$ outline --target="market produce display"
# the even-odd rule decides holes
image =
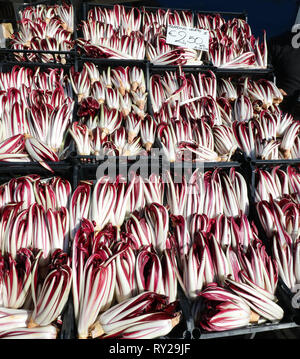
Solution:
[[[85,19],[78,25],[83,35],[78,37],[77,42],[80,51],[88,57],[94,58],[131,59],[143,60],[145,56],[145,41],[143,33],[140,31],[141,21],[141,13],[139,9],[133,7],[127,10],[121,5],[115,5],[112,9],[103,7],[96,7],[90,10],[87,15],[87,19]]]
[[[223,292],[229,291],[229,297],[234,291],[249,313],[248,321],[241,325],[250,325],[250,315],[252,309],[256,316],[255,322],[280,321],[283,316],[283,309],[276,304],[277,267],[273,260],[267,253],[254,225],[247,218],[249,207],[246,182],[242,176],[233,169],[229,174],[220,170],[209,171],[204,174],[194,173],[190,182],[175,184],[169,174],[169,180],[165,185],[160,178],[151,177],[148,181],[138,177],[125,184],[118,178],[112,183],[107,177],[99,179],[92,188],[90,183],[83,183],[77,188],[70,201],[77,211],[71,215],[76,218],[90,218],[83,222],[77,221],[77,230],[73,243],[73,263],[77,268],[73,276],[73,295],[79,336],[86,337],[93,331],[98,314],[101,322],[101,313],[113,306],[114,300],[119,303],[145,291],[149,291],[166,296],[171,303],[176,302],[178,285],[180,285],[187,297],[193,300],[201,297],[207,286],[218,284]],[[234,313],[224,307],[223,314],[234,320]],[[237,325],[229,323],[225,326],[215,330],[232,329]],[[137,331],[136,336],[148,337]],[[200,325],[207,328],[200,319]],[[123,332],[117,335],[123,337]]]
[[[0,312],[1,318],[1,325],[0,338],[8,339],[9,338],[20,339],[25,338],[38,339],[47,339],[56,338],[61,322],[59,317],[67,301],[71,286],[72,270],[70,266],[67,254],[59,249],[53,252],[48,262],[41,261],[43,254],[43,250],[36,253],[29,249],[23,248],[18,250],[15,259],[9,254],[0,256],[1,264],[1,296],[0,300],[1,306]]]
[[[227,161],[238,147],[251,159],[299,159],[300,125],[290,114],[282,112],[279,107],[283,97],[275,83],[266,79],[255,80],[248,77],[242,76],[236,79],[226,78],[217,78],[213,72],[209,71],[205,73],[189,73],[179,70],[179,72],[164,72],[163,75],[153,74],[150,79],[150,97],[155,119],[157,123],[169,124],[164,131],[157,131],[158,140],[166,146],[166,155],[173,162],[181,148],[195,153],[197,159],[208,161]],[[161,139],[161,134],[167,134]]]
[[[101,71],[95,64],[85,61],[82,71],[76,73],[72,67],[70,73],[70,77],[73,88],[78,97],[79,105],[78,113],[79,121],[73,122],[69,131],[76,144],[76,150],[79,155],[98,155],[102,154],[126,156],[142,154],[147,147],[151,140],[151,133],[147,134],[155,124],[151,117],[147,113],[147,98],[148,94],[146,90],[145,75],[143,69],[136,66],[130,67],[119,66],[114,68],[109,67]]]
[[[66,63],[66,54],[59,54],[59,52],[68,52],[74,48],[74,12],[73,5],[69,5],[65,3],[61,5],[47,5],[41,4],[34,6],[26,6],[18,11],[19,20],[16,28],[10,39],[9,44],[10,48],[14,50],[31,50],[29,51],[22,51],[14,52],[15,57],[18,61],[45,62],[53,62]],[[41,52],[33,52],[36,50]],[[50,53],[54,51],[55,53]]]
[[[8,182],[1,185],[1,197],[0,220],[1,224],[0,253],[0,286],[1,338],[56,338],[61,324],[60,315],[67,301],[71,286],[72,271],[70,260],[65,250],[68,246],[69,230],[69,198],[71,194],[71,186],[69,182],[57,177],[43,179],[36,175],[32,175],[12,179]]]
[[[234,18],[228,21],[219,14],[195,14],[188,10],[155,9],[146,7],[140,8],[135,7],[129,8],[122,5],[115,5],[109,8],[104,6],[96,6],[89,9],[86,17],[79,25],[80,35],[77,41],[80,52],[91,58],[133,59],[140,60],[146,59],[155,65],[200,65],[204,63],[212,63],[213,66],[225,68],[231,67],[250,68],[267,68],[267,56],[266,33],[264,32],[262,41],[252,34],[250,25],[244,19]],[[209,31],[209,53],[196,49],[173,45],[167,42],[166,38],[168,25],[182,26],[192,28],[205,29]]]
[[[51,68],[43,70],[39,67],[35,69],[23,67],[14,66],[11,71],[1,72],[0,77],[1,98],[0,121],[0,161],[5,162],[26,162],[35,161],[52,171],[46,162],[51,161],[58,162],[64,155],[64,145],[66,133],[73,119],[73,115],[74,101],[72,93],[72,88],[70,80],[65,74],[63,69],[55,69]]]
[[[102,154],[123,156],[138,155],[147,155],[154,145],[163,149],[165,157],[171,162],[184,158],[203,161],[229,161],[238,148],[251,158],[272,159],[295,159],[299,157],[300,125],[291,115],[281,111],[279,105],[283,98],[275,83],[267,79],[255,80],[247,77],[234,80],[227,78],[219,78],[211,71],[195,74],[182,71],[175,72],[167,71],[162,74],[153,74],[150,78],[149,95],[145,90],[145,76],[142,70],[137,68],[120,67],[101,73],[95,64],[85,62],[83,71],[72,74],[71,79],[74,89],[81,101],[79,110],[80,122],[74,122],[70,131],[76,145],[78,155]],[[147,113],[147,95],[150,96],[153,115]]]
[[[155,11],[145,8],[143,11],[143,19],[142,30],[145,35],[146,44],[146,57],[153,65],[189,65],[187,64],[200,65],[203,63],[202,58],[202,51],[189,48],[184,48],[179,46],[171,45],[166,41],[167,28],[168,24],[180,26],[193,27],[194,21],[194,17],[193,12],[181,10],[173,10],[175,11],[160,9]]]
[[[213,65],[222,68],[249,68],[267,68],[268,64],[268,57],[266,38],[266,32],[264,32],[262,41],[254,36],[252,33],[250,25],[243,19],[234,18],[227,21],[223,17],[218,14],[214,15],[209,15],[198,13],[196,19],[196,27],[202,29],[208,29],[210,34],[209,47],[209,59]]]
[[[259,38],[254,37],[245,16],[171,9],[84,4],[82,13],[71,3],[23,5],[18,11],[19,21],[6,49],[0,50],[0,339],[55,339],[69,337],[80,339],[166,339],[191,337],[199,330],[200,337],[234,335],[236,330],[254,331],[265,326],[280,329],[282,325],[297,325],[289,314],[292,303],[282,300],[282,280],[291,299],[300,283],[299,198],[300,123],[292,115],[281,110],[282,94],[267,60],[266,32]],[[167,43],[168,24],[206,30],[209,34],[208,52]],[[98,171],[106,159],[120,160],[103,172]],[[141,158],[148,171],[146,175],[139,166]],[[125,162],[127,174],[117,172]]]
[[[0,186],[1,200],[0,206],[1,216],[0,220],[1,224],[0,247],[3,255],[8,254],[15,258],[18,251],[24,248],[30,248],[39,249],[43,251],[42,257],[47,259],[52,252],[57,249],[65,250],[68,246],[70,226],[69,203],[72,192],[71,185],[68,181],[58,177],[48,178],[44,179],[37,175],[30,175],[22,177],[14,178]]]
[[[299,238],[300,234],[299,215],[300,206],[299,197],[299,166],[295,167],[289,166],[285,169],[275,166],[271,170],[257,169],[257,181],[255,193],[255,197],[258,216],[272,247],[273,257],[275,258],[280,276],[288,288],[294,291],[295,285],[300,284],[299,267]]]
[[[168,304],[168,299],[161,295],[147,291],[131,299],[125,301],[115,306],[108,310],[99,317],[99,322],[102,329],[107,335],[104,337],[111,338],[121,335],[125,339],[139,339],[146,338],[150,339],[158,336],[162,336],[169,333],[178,322],[180,319],[180,313],[177,312],[173,313],[175,307],[173,303]]]

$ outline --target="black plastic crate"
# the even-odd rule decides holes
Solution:
[[[148,88],[148,92],[152,91],[151,90],[150,85],[150,80],[153,75],[159,75],[162,77],[166,72],[179,73],[179,71],[181,71],[186,74],[192,74],[196,75],[199,73],[207,74],[211,71],[215,76],[216,74],[216,68],[212,66],[208,65],[186,66],[181,67],[175,66],[157,66],[150,63],[149,66],[149,78],[147,86]],[[149,100],[149,112],[151,116],[154,116],[154,113],[152,104],[150,98],[150,96],[148,96]]]
[[[69,72],[71,67],[70,65],[54,64],[38,63],[40,64],[34,63],[30,63],[10,62],[0,61],[0,72],[11,72],[14,66],[21,67],[31,68],[33,71],[39,68],[43,71],[47,71],[47,69],[57,68],[64,70],[64,74],[69,76]],[[78,102],[78,96],[73,90],[72,86],[70,85],[71,92],[71,96],[74,101],[74,106],[72,114],[72,122],[77,122],[78,118],[77,114],[79,105]],[[67,160],[70,154],[74,149],[74,144],[71,142],[70,150],[67,151],[65,156],[63,161],[62,159],[62,163]],[[71,139],[69,134],[66,132],[66,144],[70,144]],[[77,62],[73,65],[76,70],[77,68]],[[22,162],[17,163],[13,163],[16,165],[20,165]],[[51,165],[56,162],[50,162]],[[0,169],[1,167],[1,161],[0,163]]]
[[[128,60],[106,59],[82,58],[77,61],[77,67],[76,71],[82,71],[84,63],[88,62],[92,63],[96,65],[100,72],[105,70],[109,67],[112,69],[120,66],[125,67],[133,67],[135,66],[143,70],[145,79],[146,93],[148,93],[146,105],[146,113],[150,113],[151,107],[149,92],[149,63],[144,60],[134,60],[126,61]],[[91,164],[96,164],[100,162],[95,155],[84,156],[76,154],[76,147],[74,141],[71,139],[73,146],[72,148],[73,152],[71,155],[73,163],[78,160],[78,162],[86,165],[91,166]],[[76,108],[74,108],[74,122],[79,120],[78,111],[80,108],[80,103],[78,102],[78,98],[76,94],[73,95],[76,97]]]
[[[265,167],[265,168],[279,165],[282,166],[296,165],[300,165],[300,159],[281,159],[277,160],[253,160],[252,162],[253,166],[258,167]]]
[[[152,64],[149,64],[149,72],[148,89],[149,93],[151,91],[150,84],[150,80],[153,75],[158,75],[163,76],[166,72],[170,72],[177,73],[181,70],[185,73],[189,73],[198,74],[199,72],[204,73],[209,73],[209,71],[215,72],[213,67],[208,65],[188,66],[181,67],[175,66],[156,66]],[[151,101],[149,95],[149,112],[151,116],[154,116],[154,113]]]
[[[242,77],[244,73],[242,70],[237,70],[234,72],[235,76],[233,76],[231,72],[223,71],[218,72],[217,68],[209,66],[204,66],[194,67],[190,66],[179,68],[175,66],[155,66],[149,65],[149,85],[148,87],[150,92],[150,80],[153,75],[158,75],[163,76],[167,72],[179,72],[181,69],[183,73],[197,75],[198,73],[209,74],[211,71],[216,77],[217,83],[220,78],[230,77],[231,79]],[[228,162],[220,162],[220,165],[216,166],[227,166],[227,163],[236,161],[240,163],[247,163],[247,158],[246,160],[245,153],[238,147],[234,154],[232,155],[232,159]],[[153,109],[151,101],[149,101],[149,112],[151,116],[155,116]],[[260,76],[254,71],[251,72],[251,77],[255,77]],[[210,167],[210,162],[206,162],[205,165]],[[272,72],[266,74],[272,78]],[[218,164],[218,162],[215,163]]]
[[[175,11],[182,12],[180,11],[185,11],[189,12],[193,14],[193,27],[196,28],[200,28],[197,26],[198,22],[198,14],[213,16],[219,15],[227,21],[230,19],[236,18],[244,20],[247,22],[248,20],[247,13],[245,12],[238,12],[216,11],[211,11],[207,10],[195,9],[170,8],[166,8],[152,7],[145,6],[144,9],[145,10],[149,12],[155,12],[160,9],[165,10],[165,11],[170,10],[171,12]],[[201,66],[206,67],[204,66],[209,66],[213,67],[211,60],[210,60],[205,52],[204,53],[202,57],[203,65],[200,65]],[[183,66],[183,67],[188,66],[192,66],[199,67],[199,65],[200,64],[188,64]]]
[[[248,165],[252,173],[250,182],[251,182],[249,194],[249,199],[251,212],[251,216],[258,230],[260,238],[262,239],[265,246],[268,254],[272,257],[272,237],[268,236],[260,220],[256,207],[257,203],[255,199],[255,193],[257,181],[257,176],[255,170],[260,169],[270,171],[275,167],[279,167],[284,170],[289,166],[295,166],[300,168],[300,159],[298,160],[273,160],[249,161]],[[298,324],[300,324],[300,310],[293,308],[292,299],[295,294],[290,291],[279,275],[278,281],[277,296],[280,301],[284,307],[285,313],[284,320],[285,318]]]
[[[197,165],[196,163],[180,162],[170,163],[164,161],[161,157],[155,162],[156,166],[152,167],[151,166],[152,157],[147,157],[143,163],[144,166],[149,166],[149,175],[155,173],[161,176],[164,176],[164,169],[169,171],[172,178],[178,175],[182,175],[182,170],[184,169],[191,173],[199,167],[205,171],[211,171],[217,169],[228,173],[233,167],[245,177],[247,173],[243,167],[241,162],[236,161],[226,162],[204,162]],[[157,338],[166,340],[175,339],[183,339],[187,340],[192,339],[197,339],[197,328],[195,327],[194,320],[191,314],[191,303],[185,295],[179,283],[178,284],[178,299],[182,316],[181,321],[167,336]],[[73,163],[73,168],[75,168],[73,182],[78,184],[82,181],[92,181],[94,184],[97,179],[97,167],[106,160],[110,160],[107,156],[103,162],[96,159],[95,156],[75,156],[70,158]],[[113,160],[115,160],[117,164],[117,169],[121,171],[123,168],[130,175],[129,171],[131,166],[133,166],[141,159],[138,155],[136,159],[130,160],[130,158],[114,157]],[[164,201],[166,205],[166,198],[165,198]]]
[[[212,71],[217,77],[217,68],[212,65],[211,63],[207,64],[199,65],[194,65],[188,64],[190,65],[179,66],[173,65],[163,66],[155,65],[149,62],[149,66],[150,76],[153,74],[162,74],[167,71],[179,71],[180,68],[185,73],[196,73],[201,72],[205,73],[209,71]]]
[[[144,16],[145,12],[154,13],[158,11],[159,10],[168,11],[172,14],[175,11],[180,13],[181,12],[186,12],[191,13],[191,14],[193,18],[193,23],[195,26],[195,10],[190,9],[186,8],[182,8],[164,7],[157,7],[145,6],[141,6],[141,10],[143,14],[142,26],[143,24],[144,26]]]
[[[247,22],[248,22],[248,15],[246,11],[240,12],[220,11],[199,10],[198,10],[195,10],[195,26],[197,26],[198,20],[198,14],[201,15],[201,14],[206,15],[214,16],[219,15],[226,21],[231,20],[235,18],[243,20]]]
[[[55,176],[60,177],[69,181],[73,191],[76,186],[74,188],[73,175],[73,170],[72,165],[66,162],[53,163],[48,163],[55,173],[51,173],[36,162],[32,163],[6,163],[0,162],[0,185],[7,182],[13,178],[22,177],[27,175],[36,174],[41,176],[41,178],[49,178]],[[61,322],[61,326],[56,339],[70,339],[74,338],[73,331],[74,333],[74,325],[72,322],[72,315],[73,305],[71,300],[72,296],[72,290],[69,295],[69,298],[62,311],[60,317]],[[64,250],[70,255],[70,250],[69,245],[65,243]]]
[[[131,68],[135,66],[143,70],[145,79],[146,92],[148,92],[147,101],[147,109],[149,109],[150,103],[149,88],[150,90],[149,83],[150,79],[149,70],[149,63],[145,60],[129,60],[98,58],[89,58],[84,56],[77,60],[77,71],[82,71],[84,63],[89,62],[95,64],[100,71],[106,70],[109,66],[112,69],[120,66],[125,67],[129,66]]]
[[[236,168],[240,170],[247,179],[247,184],[251,183],[248,179],[252,176],[248,173],[248,168],[242,165],[244,156],[238,149],[232,157],[231,161],[225,162],[221,161],[219,162],[200,162],[202,161],[186,162],[178,161],[174,162],[170,162],[161,156],[157,157],[149,155],[150,156],[134,156],[130,157],[122,156],[108,156],[98,157],[93,155],[89,156],[80,156],[75,153],[70,154],[70,160],[76,169],[74,173],[76,184],[81,179],[86,179],[93,180],[101,173],[108,174],[110,166],[115,166],[116,170],[115,175],[122,174],[126,177],[130,175],[131,170],[136,171],[139,175],[140,171],[147,174],[155,173],[159,175],[164,175],[165,171],[169,171],[172,175],[181,175],[183,170],[185,174],[190,174],[197,169],[204,170],[213,170],[217,168],[227,170],[231,168]],[[101,172],[97,172],[101,165]]]
[[[191,27],[195,27],[195,10],[169,7],[170,8],[163,7],[159,7],[143,6],[142,8],[141,6],[143,13],[143,27],[145,24],[145,14],[146,12],[151,14],[155,13],[159,10],[162,10],[166,12],[168,11],[171,15],[175,12],[179,13],[184,12],[190,13],[192,18],[191,23],[192,21]],[[206,52],[203,52],[201,58],[202,64],[200,64],[196,62],[193,64],[193,62],[188,63],[180,66],[184,68],[189,67],[197,67],[197,68],[201,67],[205,68],[207,66],[212,66],[211,61],[209,61],[205,53]],[[171,45],[173,49],[182,48],[182,46]],[[161,67],[161,65],[156,65],[151,62],[151,66],[156,67]],[[172,68],[173,67],[179,67],[174,65],[169,65],[168,67]]]
[[[300,317],[298,309],[294,309],[291,305],[291,300],[293,295],[290,291],[285,285],[279,276],[277,287],[275,294],[277,299],[277,304],[282,307],[284,311],[284,315],[282,319],[278,322],[267,322],[259,324],[253,324],[243,327],[235,329],[215,332],[210,332],[203,330],[195,325],[192,331],[192,335],[193,339],[220,339],[222,338],[239,336],[246,339],[250,336],[253,338],[258,333],[270,331],[281,330],[292,328],[298,328],[300,325]]]
[[[95,8],[108,9],[113,9],[117,5],[121,6],[126,10],[124,11],[129,11],[134,8],[141,12],[140,8],[133,3],[131,7],[127,4],[121,4],[123,3],[117,4],[102,4],[83,2],[80,7],[80,13],[78,13],[77,23],[76,30],[76,39],[84,37],[81,29],[82,21],[87,21],[89,11]],[[76,47],[76,52],[78,56],[81,60],[88,61],[99,61],[104,60],[115,61],[113,60],[120,61],[130,62],[133,61],[142,62],[146,59],[140,60],[142,59],[119,59],[100,57],[91,57],[86,54],[77,44]],[[140,28],[141,31],[141,25]],[[142,13],[141,16],[142,18]]]
[[[75,66],[76,62],[75,55],[74,53],[66,52],[51,51],[33,50],[20,50],[6,49],[0,48],[0,64],[1,68],[6,65],[7,66],[13,66],[15,65],[25,67],[30,67],[53,68],[62,68],[68,70],[73,66]],[[34,62],[29,60],[27,55],[31,53],[37,54],[39,56],[45,54],[50,54],[54,59],[56,55],[64,54],[68,56],[70,61],[64,64],[59,62],[46,62],[38,61]],[[19,61],[14,57],[14,53],[24,53],[26,57],[25,61]]]
[[[300,159],[292,160],[258,160],[252,161],[248,159],[246,159],[245,163],[246,162],[248,167],[252,174],[251,177],[251,185],[250,198],[254,206],[255,204],[255,199],[256,179],[257,179],[255,170],[258,169],[268,170],[268,171],[277,166],[278,166],[282,169],[286,169],[289,166],[295,166],[299,168],[300,168]],[[257,216],[257,214],[256,210],[254,210],[256,214]]]
[[[278,166],[285,170],[288,165],[292,166],[296,165],[300,166],[300,159],[295,161],[291,160],[287,160],[283,161],[279,160],[267,161],[252,162],[250,161],[246,162],[248,167],[248,172],[251,173],[251,177],[249,179],[249,202],[251,203],[250,210],[251,217],[255,224],[258,230],[261,239],[262,239],[268,253],[271,255],[272,249],[272,245],[271,238],[268,237],[260,221],[256,207],[255,193],[257,181],[257,176],[255,170],[259,168],[265,170],[271,170],[273,167]],[[289,289],[286,287],[287,291]]]
[[[50,177],[54,175],[64,177],[69,176],[72,172],[72,168],[71,164],[66,161],[52,162],[46,162],[53,171],[51,172],[45,168],[41,166],[38,162],[4,162],[0,161],[0,178],[1,182],[20,176],[28,175],[34,173],[43,176]],[[69,177],[70,180],[73,177]]]
[[[193,339],[220,339],[228,337],[239,336],[245,339],[254,337],[256,333],[279,330],[290,328],[297,328],[300,324],[300,310],[292,307],[292,303],[291,301],[294,294],[290,291],[279,277],[275,295],[278,301],[277,303],[281,306],[284,311],[284,315],[281,321],[272,323],[271,322],[267,322],[259,324],[252,324],[245,327],[229,330],[213,332],[210,332],[203,330],[196,325],[191,311],[192,303],[184,294],[182,299],[185,303],[187,327],[188,329],[188,334]],[[258,235],[266,249],[267,253],[271,256],[271,248],[268,238],[259,221],[254,202],[252,182],[254,174],[254,167],[250,165],[252,163],[246,159],[243,154],[240,154],[239,161],[235,162],[212,163],[206,162],[204,164],[204,171],[211,170],[218,168],[222,171],[228,172],[231,168],[235,168],[244,178],[247,185],[249,204],[249,211],[248,218],[250,223],[253,222],[258,231]]]
[[[74,313],[74,311],[72,289],[71,289],[68,300],[61,314],[62,320],[62,326],[57,339],[76,339],[76,327]]]
[[[14,63],[18,63],[23,66],[27,64],[34,63],[38,65],[51,64],[54,66],[61,65],[59,64],[71,66],[71,64],[75,62],[76,48],[76,32],[75,30],[77,25],[76,18],[76,9],[73,0],[69,0],[69,4],[73,6],[74,18],[74,27],[72,35],[72,38],[74,42],[74,47],[69,51],[61,51],[39,50],[29,50],[25,49],[17,50],[10,47],[9,40],[6,48],[0,50],[0,54],[2,61],[7,62]],[[17,20],[12,22],[14,32],[18,32],[19,12],[29,6],[46,5],[52,6],[59,4],[63,4],[63,1],[56,2],[51,0],[49,1],[43,1],[26,3],[19,5],[15,10],[15,19]],[[17,55],[25,57],[21,60],[17,60]],[[47,55],[47,61],[42,57]],[[29,57],[34,55],[34,59]]]
[[[188,340],[192,338],[192,332],[193,328],[190,324],[189,319],[188,321],[189,310],[186,299],[178,282],[178,292],[177,296],[178,304],[178,309],[180,310],[181,314],[181,319],[179,323],[175,326],[171,332],[166,335],[167,336],[157,338],[157,339],[161,339],[170,340],[179,339]]]
[[[111,66],[111,69],[121,66],[125,67],[127,66],[132,67],[136,66],[140,68],[144,71],[146,86],[146,91],[150,90],[149,89],[149,63],[145,60],[133,60],[135,59],[129,60],[121,59],[99,58],[91,58],[83,56],[81,56],[77,61],[77,71],[81,71],[83,67],[84,63],[89,62],[95,64],[101,71],[106,69]]]
[[[280,321],[272,322],[267,321],[259,324],[254,323],[246,326],[230,330],[216,331],[207,331],[197,326],[191,313],[191,310],[188,311],[189,315],[187,318],[187,325],[190,329],[188,334],[190,335],[192,339],[200,340],[207,339],[223,339],[229,337],[239,337],[243,339],[251,339],[255,337],[255,334],[263,332],[281,330],[292,328],[296,328],[300,326],[300,310],[292,307],[292,298],[294,294],[288,289],[279,276],[275,295],[277,299],[277,304],[283,309],[284,313],[283,317]],[[190,309],[193,304],[185,297],[186,304]]]
[[[75,61],[75,50],[69,51],[55,51],[33,50],[15,50],[10,48],[2,49],[1,47],[0,52],[1,60],[6,63],[17,64],[21,66],[25,66],[33,64],[37,66],[53,66],[58,67],[62,66],[70,67]],[[15,54],[20,54],[25,57],[24,61],[18,61],[15,56]],[[42,56],[47,56],[51,57],[52,61],[48,62],[43,62]],[[37,61],[33,61],[28,57],[32,54],[36,55]],[[61,62],[57,61],[57,57],[61,57],[60,56],[64,57],[66,61]]]
[[[37,1],[31,1],[21,4],[16,4],[18,5],[16,8],[15,12],[16,20],[19,21],[19,11],[21,11],[27,8],[32,6],[34,7],[39,5],[52,6],[68,4],[73,6],[73,21],[74,27],[72,35],[73,35],[73,39],[76,39],[76,32],[77,20],[76,15],[78,11],[77,6],[77,1],[79,0],[39,0]]]
[[[172,331],[165,336],[159,337],[157,339],[167,340],[178,339],[191,339],[192,335],[191,334],[193,327],[190,322],[188,302],[178,282],[178,292],[177,296],[178,304],[177,308],[181,313],[181,320],[172,330]],[[96,170],[101,161],[97,161],[94,156],[75,156],[73,159],[73,183],[75,187],[82,181],[91,181],[94,185],[97,180]],[[69,298],[69,305],[66,311],[68,312],[67,319],[65,319],[66,327],[65,327],[66,335],[71,336],[71,339],[77,339],[77,330],[74,315],[72,298]],[[130,157],[114,157],[118,164],[118,169],[123,168],[128,169],[128,166],[134,165],[135,160],[130,161]],[[161,158],[158,166],[154,172],[158,174],[162,164]],[[70,330],[69,328],[67,323],[70,323]],[[63,332],[62,339],[65,334]],[[107,156],[105,160],[109,159]],[[147,165],[146,160],[145,165],[146,167]]]
[[[8,22],[12,23],[16,21],[15,13],[13,4],[11,1],[7,2],[6,2],[2,0],[0,3],[0,22]]]
[[[130,3],[130,6],[127,1],[126,3],[120,3],[125,9],[129,9],[133,7],[139,8],[141,12],[145,11],[154,12],[158,10],[163,10],[167,11],[168,10],[172,12],[177,11],[185,11],[193,13],[194,19],[195,21],[195,15],[199,13],[200,14],[215,15],[220,15],[225,17],[234,18],[239,18],[247,21],[247,12],[236,12],[220,11],[198,10],[186,8],[163,7],[159,7],[143,5],[139,6],[139,3]],[[82,3],[81,11],[82,9],[82,15],[79,19],[87,19],[88,11],[95,7],[108,8],[112,9],[115,4],[107,4],[103,3],[99,4],[95,3],[91,3],[85,2],[87,3]]]
[[[82,10],[80,18],[80,20],[87,20],[88,15],[89,11],[95,8],[109,9],[113,9],[115,5],[119,5],[123,7],[124,7],[125,10],[132,10],[130,9],[135,8],[141,11],[140,7],[138,5],[139,3],[137,2],[135,6],[134,2],[131,6],[125,3],[123,5],[122,1],[121,3],[110,4],[100,3],[95,3],[83,2],[81,6],[81,10]]]
[[[262,169],[269,170],[276,166],[281,166],[279,167],[285,168],[288,166],[300,166],[300,159],[290,159],[268,160],[253,160],[247,159],[248,162],[252,172],[251,185],[252,189],[251,193],[252,195],[252,199],[254,202],[254,193],[255,189],[256,181],[255,169],[259,168]]]
[[[284,310],[284,317],[279,323],[266,323],[250,325],[246,327],[233,330],[216,332],[206,332],[196,327],[191,312],[191,302],[185,297],[179,284],[179,289],[178,293],[185,322],[185,324],[176,328],[167,336],[160,339],[170,339],[174,338],[189,339],[198,339],[223,338],[231,336],[241,336],[245,337],[253,336],[257,333],[269,331],[280,330],[288,328],[296,328],[300,323],[298,312],[291,307],[291,304],[289,299],[290,291],[286,289],[279,279],[276,294],[277,299],[278,297],[278,303]],[[241,157],[239,162],[215,163],[204,163],[204,171],[218,168],[227,172],[233,167],[243,175],[247,183],[250,200],[249,205],[250,213],[248,217],[250,221],[253,220],[253,204],[251,200],[250,190],[251,186],[251,168],[248,162]],[[97,167],[97,163],[87,163],[85,164],[80,164],[82,172],[79,172],[79,176],[78,180],[90,179],[95,179],[92,173],[87,177],[88,169],[94,168],[94,171]],[[172,176],[176,173],[176,170],[182,169],[182,165],[193,170],[194,168],[193,164],[189,163],[175,163],[170,164],[170,172]],[[264,243],[263,233],[259,231],[259,237]],[[94,159],[85,156],[85,161],[93,161]],[[162,161],[159,165],[163,165]]]
[[[198,73],[202,73],[207,74],[211,71],[216,77],[217,81],[221,78],[229,78],[233,80],[233,81],[240,78],[249,77],[254,80],[260,79],[264,79],[275,82],[276,80],[274,73],[273,67],[268,67],[268,69],[234,69],[218,68],[211,65],[205,65],[185,66],[181,67],[175,66],[156,66],[149,63],[149,82],[152,75],[162,75],[166,72],[179,72],[180,69],[184,73],[197,75]],[[150,82],[148,86],[150,92]],[[153,110],[152,113],[153,116]]]
[[[247,21],[247,12],[239,12],[219,11],[215,11],[196,9],[182,8],[164,7],[160,7],[142,6],[141,8],[149,12],[155,12],[158,10],[163,10],[167,11],[168,10],[172,12],[177,11],[185,11],[190,12],[193,14],[194,26],[198,25],[197,24],[197,15],[199,14],[215,16],[218,15],[222,16],[226,20],[234,18],[242,19],[246,21]]]
[[[102,165],[105,169],[104,174],[108,174],[109,167],[111,168],[112,164],[115,164],[116,171],[115,174],[117,175],[122,173],[123,174],[127,173],[128,168],[136,162],[136,158],[132,159],[130,157],[108,156],[104,156],[104,158],[100,160],[95,156],[81,156],[75,155],[70,158],[73,168],[74,168],[73,181],[78,184],[82,180],[88,180],[95,181],[98,175],[97,169]],[[107,168],[105,166],[107,162]]]
[[[248,68],[220,68],[216,67],[215,66],[214,71],[217,77],[224,76],[229,76],[233,78],[236,77],[246,76],[255,79],[263,78],[267,79],[271,81],[275,81],[274,69],[270,64],[266,69],[252,68],[254,69]]]
[[[216,332],[202,332],[198,329],[195,329],[193,332],[194,339],[198,339],[202,340],[207,339],[223,339],[231,337],[239,337],[239,339],[255,339],[255,334],[259,333],[268,332],[287,329],[297,328],[300,326],[293,322],[281,322],[277,324],[269,323],[258,325],[247,326],[247,327],[231,330]]]
[[[100,158],[94,155],[88,156],[80,156],[73,152],[70,156],[70,160],[77,169],[78,173],[78,178],[82,177],[86,177],[86,179],[92,179],[96,177],[99,166],[103,165],[103,168],[107,168],[107,174],[108,172],[108,166],[115,165],[117,169],[116,174],[123,174],[129,175],[131,169],[143,170],[150,174],[154,172],[160,175],[164,174],[167,169],[172,174],[179,173],[183,170],[189,172],[195,171],[197,168],[205,170],[221,169],[240,168],[246,177],[250,178],[246,168],[242,166],[241,158],[244,156],[237,150],[233,156],[231,161],[223,162],[224,161],[217,162],[201,161],[185,162],[179,161],[173,162],[169,162],[161,156],[157,157],[147,156],[148,157],[140,156],[127,157],[125,156],[104,156]]]

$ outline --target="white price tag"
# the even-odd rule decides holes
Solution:
[[[209,50],[209,32],[208,30],[192,28],[183,26],[168,25],[167,29],[167,33],[166,42],[169,44],[198,50],[207,51]]]

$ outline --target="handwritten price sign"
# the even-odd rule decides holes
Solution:
[[[188,27],[172,25],[168,25],[167,30],[167,34],[166,41],[168,44],[204,51],[209,51],[209,32],[208,30],[192,28]]]

